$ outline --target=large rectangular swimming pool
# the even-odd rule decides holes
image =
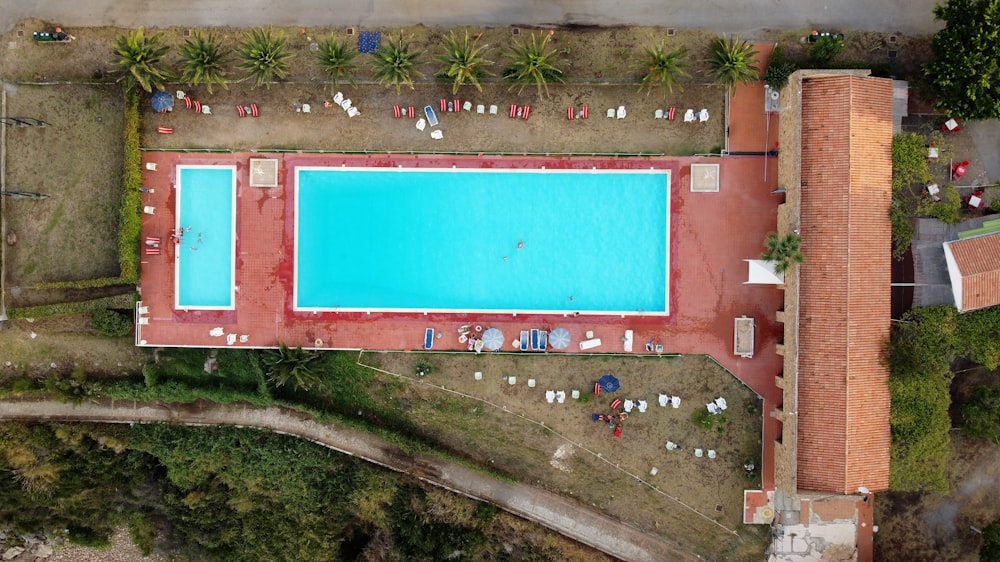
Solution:
[[[670,173],[666,170],[631,171],[579,170],[436,170],[297,167],[295,171],[295,241],[294,306],[295,310],[379,311],[458,311],[650,314],[668,315]]]
[[[176,247],[175,288],[175,309],[235,309],[235,208],[236,186],[235,166],[211,166],[185,165],[177,167],[176,195],[178,203],[176,218],[176,232],[182,236]]]

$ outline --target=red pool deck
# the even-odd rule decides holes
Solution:
[[[226,337],[213,337],[208,332],[217,327],[237,336],[235,347],[275,347],[279,341],[292,346],[350,349],[423,350],[425,328],[433,328],[444,337],[434,340],[433,350],[466,350],[458,339],[458,327],[467,324],[501,328],[509,344],[524,329],[566,327],[574,337],[568,352],[579,351],[578,344],[589,330],[604,343],[592,352],[624,353],[622,341],[626,328],[634,331],[634,353],[645,353],[645,343],[652,339],[668,353],[709,355],[764,398],[763,489],[773,489],[773,444],[777,436],[777,422],[767,414],[780,403],[781,393],[773,382],[783,365],[774,348],[783,331],[774,314],[783,306],[783,292],[774,286],[747,285],[747,259],[759,258],[766,235],[776,229],[776,208],[783,199],[770,193],[776,187],[777,159],[756,157],[591,159],[560,157],[516,158],[395,155],[229,154],[199,154],[146,152],[144,161],[157,163],[157,171],[144,170],[144,185],[156,192],[143,195],[143,204],[156,207],[155,215],[144,215],[143,234],[167,240],[175,222],[177,164],[237,165],[236,308],[230,311],[174,310],[174,260],[177,247],[165,243],[161,255],[143,255],[141,284],[142,304],[148,308],[149,324],[138,326],[137,343],[147,346],[226,346]],[[300,166],[344,166],[445,168],[480,168],[665,169],[671,171],[670,264],[670,316],[627,316],[449,313],[373,313],[297,312],[292,310],[294,168]],[[690,164],[696,162],[719,163],[720,191],[716,193],[690,192]],[[733,355],[734,318],[745,315],[756,319],[755,352],[751,359]],[[249,187],[249,158],[273,158],[279,161],[279,187],[273,188]]]
[[[732,153],[762,153],[778,149],[778,137],[779,113],[766,113],[765,108],[765,96],[764,81],[758,80],[751,84],[741,84],[734,88],[729,100],[728,144],[727,149]],[[758,66],[760,76],[767,69],[775,44],[768,42],[753,44],[754,49],[758,51]]]

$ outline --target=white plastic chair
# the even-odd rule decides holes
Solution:
[[[144,206],[143,211],[145,214],[149,214],[151,215],[155,214],[155,207],[153,206]]]
[[[627,114],[626,113],[626,109],[624,105],[618,107],[617,112],[617,118],[620,119],[625,119]]]
[[[341,103],[341,107],[346,111],[350,108],[352,107],[352,102],[350,99],[346,99]]]
[[[493,115],[497,115],[498,113],[498,107],[495,105],[491,105],[489,111],[490,114]]]
[[[202,105],[202,113],[205,114],[211,114],[211,111],[209,106],[207,105]]]
[[[547,403],[553,403],[555,399],[556,394],[555,391],[549,390],[547,390],[545,394],[545,398]]]
[[[696,448],[694,452],[694,455],[699,458],[701,458],[703,455],[703,450],[700,448]]]
[[[467,111],[471,111],[473,105],[470,101],[466,101],[463,105],[463,110]]]
[[[345,99],[343,94],[342,93],[338,91],[333,98],[333,102],[339,105],[343,102],[344,98]]]
[[[703,109],[699,112],[698,117],[700,122],[705,122],[709,120],[709,113],[707,109]]]
[[[561,390],[556,392],[556,401],[561,404],[565,402],[566,396],[566,392]]]
[[[153,162],[147,162],[145,166],[146,170],[152,171],[156,171],[157,169],[157,164]]]
[[[354,117],[360,114],[360,111],[355,107],[351,107],[347,109],[347,113],[349,117]]]
[[[607,111],[607,118],[614,118],[615,116],[615,109],[613,108],[609,108]]]
[[[684,115],[684,122],[692,122],[696,119],[694,110],[692,109],[687,109]]]
[[[142,306],[138,308],[138,314],[141,315],[148,315],[149,313],[149,307],[147,306]]]
[[[184,99],[186,96],[185,92],[183,91],[178,90],[176,93],[176,98],[179,99]]]
[[[424,118],[420,118],[416,123],[415,126],[417,130],[422,131],[424,130],[426,126],[426,122]]]
[[[150,319],[147,317],[142,317],[138,319],[138,324],[141,325],[148,325]]]
[[[432,139],[439,140],[443,139],[443,132],[439,129],[435,129],[437,130],[432,131],[430,135]]]
[[[664,115],[664,113],[663,109],[656,109],[654,113],[654,118],[657,119],[662,119]]]
[[[485,107],[483,104],[479,104],[476,108],[476,113],[481,115],[485,114]]]
[[[302,107],[302,112],[305,113],[311,113],[311,108],[310,104],[303,104]]]

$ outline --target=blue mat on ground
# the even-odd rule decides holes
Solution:
[[[363,31],[359,33],[359,52],[364,53],[370,53],[375,51],[379,48],[381,40],[381,32]]]

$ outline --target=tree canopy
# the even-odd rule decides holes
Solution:
[[[945,4],[938,4],[934,10],[935,16],[947,25],[933,36],[931,44],[933,60],[923,67],[932,90],[937,98],[934,106],[954,117],[975,120],[994,119],[1000,117],[1000,0],[951,0]]]

